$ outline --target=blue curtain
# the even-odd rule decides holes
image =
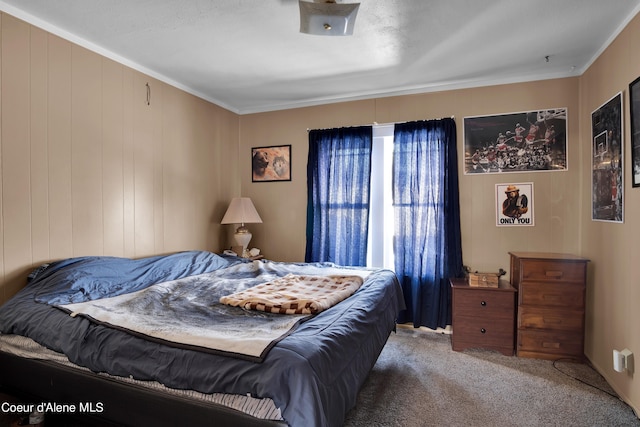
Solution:
[[[454,119],[444,119],[396,124],[394,132],[393,182],[395,271],[402,285],[407,309],[401,315],[399,323],[413,323],[414,327],[425,326],[433,329],[451,324],[451,293],[448,278],[463,276],[457,165],[456,128]]]
[[[307,206],[306,262],[333,262],[340,265],[359,266],[366,266],[372,140],[372,126],[357,127],[323,130],[310,130],[309,135],[309,149],[307,169],[308,202]]]

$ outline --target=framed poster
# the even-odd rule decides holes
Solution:
[[[632,160],[632,187],[640,187],[640,77],[629,84],[629,95],[630,99],[629,103],[630,107],[631,152]]]
[[[624,218],[623,193],[623,181],[624,177],[623,170],[624,161],[623,156],[623,133],[622,92],[620,92],[597,109],[591,114],[592,139],[592,220],[597,221],[623,222]]]
[[[534,186],[533,182],[520,183],[496,184],[496,226],[513,226],[517,227],[528,226],[534,226]]]
[[[465,174],[476,174],[542,171],[567,171],[567,108],[554,108],[552,109],[538,110],[487,116],[464,117]]]
[[[289,181],[291,181],[291,145],[284,145],[282,146],[256,147],[252,148],[252,182]]]

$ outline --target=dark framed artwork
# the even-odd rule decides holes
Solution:
[[[568,114],[566,108],[553,108],[487,116],[464,117],[465,174],[478,174],[539,171],[567,171],[567,120]]]
[[[280,146],[256,147],[252,148],[252,182],[291,181],[291,145],[284,145]]]
[[[606,102],[593,112],[591,117],[592,133],[592,221],[624,222],[624,209],[623,182],[624,178],[623,167],[624,163],[623,152],[623,134],[622,91]]]
[[[632,167],[632,187],[640,187],[640,77],[629,84],[629,95],[630,99],[629,103],[630,107],[630,115],[631,145]]]

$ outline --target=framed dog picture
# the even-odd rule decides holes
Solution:
[[[291,181],[291,145],[256,147],[252,148],[252,182]]]

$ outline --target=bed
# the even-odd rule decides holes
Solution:
[[[54,262],[34,270],[24,288],[0,308],[0,386],[24,392],[48,402],[74,404],[68,409],[126,425],[188,425],[202,423],[221,425],[341,426],[348,411],[354,407],[358,392],[395,326],[396,317],[404,305],[401,289],[392,271],[341,267],[326,263],[286,263],[219,256],[210,252],[192,251],[138,259],[110,257],[79,257]],[[324,277],[359,279],[358,285],[331,305],[309,313],[303,310],[292,314],[274,314],[272,301],[257,311],[220,302],[222,296],[241,295],[261,286],[301,277],[313,280]],[[127,309],[138,316],[123,325],[111,315]],[[208,330],[206,338],[190,338],[194,322]],[[148,316],[168,317],[159,327]],[[159,307],[172,299],[171,308]]]

